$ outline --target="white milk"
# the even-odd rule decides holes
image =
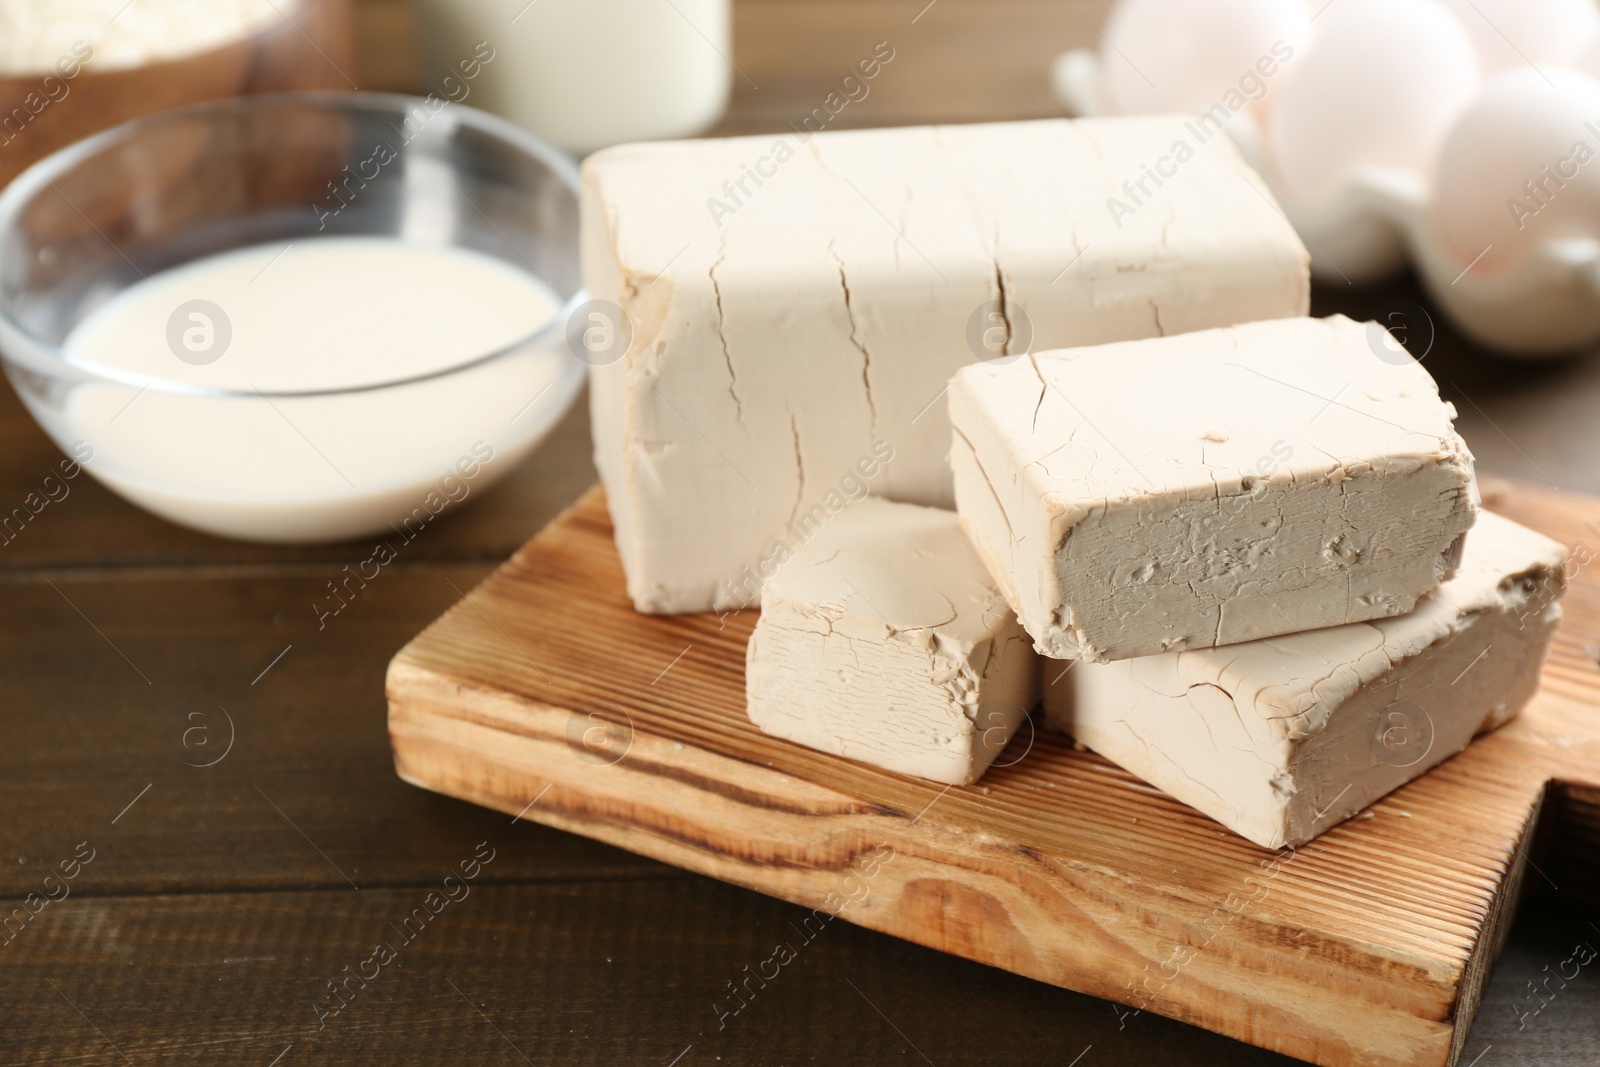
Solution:
[[[64,441],[83,441],[94,453],[85,468],[120,494],[174,521],[228,537],[275,541],[331,540],[370,533],[430,516],[433,504],[479,490],[514,464],[560,417],[582,380],[565,352],[531,348],[443,377],[390,388],[307,397],[259,395],[343,388],[431,373],[513,346],[551,321],[560,304],[552,290],[509,264],[475,252],[382,238],[340,237],[259,246],[210,257],[159,274],[122,292],[84,318],[63,344],[69,361],[115,368],[134,384],[74,386],[61,412],[35,411]],[[176,315],[182,359],[169,343],[169,327],[180,307],[196,299],[212,302],[223,314]],[[243,396],[204,396],[167,391],[161,382],[238,392]],[[215,355],[230,327],[231,341]]]
[[[730,0],[424,0],[418,5],[427,87],[442,97],[497,113],[571,152],[581,154],[618,143],[688,136],[712,126],[726,107],[733,75]]]

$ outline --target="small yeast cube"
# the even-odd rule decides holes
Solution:
[[[1044,697],[1046,723],[1254,842],[1270,849],[1304,843],[1465,748],[1475,736],[1511,719],[1538,689],[1540,670],[1560,619],[1566,554],[1562,545],[1499,516],[1484,511],[1468,542],[1459,573],[1404,616],[1218,648],[1191,650],[1105,664],[1080,663],[1051,669]]]
[[[1148,340],[1034,354],[964,368],[950,388],[955,494],[962,523],[1041,653],[1055,658],[1106,661],[1217,645],[1403,614],[1452,572],[1476,512],[1472,457],[1452,426],[1455,413],[1422,367],[1398,350],[1379,326],[1336,318],[1280,320]]]
[[[1001,752],[1038,696],[1038,663],[1029,638],[968,543],[953,512],[871,498],[856,501],[818,530],[762,586],[762,615],[752,634],[747,655],[747,713],[754,724],[769,735],[894,771],[957,785],[976,781]]]

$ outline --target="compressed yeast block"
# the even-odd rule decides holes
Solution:
[[[1157,188],[1144,178],[1147,165],[1194,138],[1182,115],[791,134],[619,146],[590,155],[583,167],[581,241],[584,285],[595,304],[580,324],[607,349],[589,354],[595,451],[632,600],[640,611],[668,613],[751,607],[774,560],[864,483],[874,496],[952,508],[944,389],[961,366],[1005,352],[1092,344],[1306,313],[1309,291],[1306,251],[1262,184],[1223,135],[1189,147],[1179,176]],[[1128,181],[1144,181],[1147,195],[1131,213],[1112,209]]]
[[[766,734],[898,772],[958,785],[975,782],[998,756],[1038,697],[1038,661],[1029,639],[966,540],[953,512],[868,498],[851,505],[824,526],[764,583],[762,614],[748,645],[746,681],[749,719]]]
[[[1486,511],[1470,537],[1459,573],[1404,616],[1216,648],[1176,652],[1106,664],[1055,665],[1044,693],[1045,722],[1258,845],[1271,848],[1304,843],[1465,748],[1475,736],[1509,721],[1533,695],[1561,614],[1566,554],[1561,544]]]
[[[1477,510],[1472,457],[1451,423],[1455,413],[1421,365],[1384,344],[1381,327],[1339,317],[1276,320],[1164,338],[1023,356],[971,366],[957,375],[950,389],[956,498],[963,525],[1043,655],[1100,662],[1242,641],[1402,614],[1452,572]]]

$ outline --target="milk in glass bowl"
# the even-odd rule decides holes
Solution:
[[[172,521],[223,536],[259,541],[334,540],[417,525],[469,482],[475,491],[504,475],[547,435],[577,397],[586,367],[567,345],[567,323],[579,303],[577,176],[569,159],[507,123],[459,105],[388,95],[307,93],[245,98],[165,112],[105,132],[40,161],[0,195],[0,361],[27,408],[57,443],[114,492]]]

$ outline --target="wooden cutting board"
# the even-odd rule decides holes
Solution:
[[[1251,844],[1069,741],[1025,728],[978,786],[946,788],[825,756],[757,733],[744,717],[743,656],[755,613],[650,618],[631,611],[602,493],[596,488],[398,654],[388,671],[389,725],[398,773],[413,784],[603,841],[817,910],[801,936],[834,917],[1041,980],[1185,1021],[1318,1064],[1455,1064],[1525,878],[1594,890],[1600,880],[1600,561],[1577,569],[1541,694],[1518,720],[1298,851],[1272,853]],[[1489,505],[1574,547],[1577,561],[1600,557],[1600,501],[1504,483],[1485,487]]]

